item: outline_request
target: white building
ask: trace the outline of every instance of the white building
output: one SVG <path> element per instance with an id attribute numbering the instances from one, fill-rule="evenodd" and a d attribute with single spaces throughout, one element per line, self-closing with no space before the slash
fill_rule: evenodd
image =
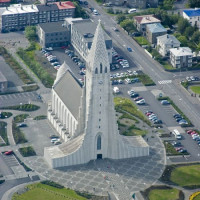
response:
<path id="1" fill-rule="evenodd" d="M 196 27 L 200 28 L 200 8 L 194 8 L 196 9 L 183 10 L 183 17 L 189 21 L 192 26 L 198 26 Z"/>
<path id="2" fill-rule="evenodd" d="M 183 68 L 192 67 L 192 58 L 193 54 L 190 48 L 186 47 L 182 47 L 178 48 L 170 49 L 170 61 L 173 67 L 178 68 Z"/>
<path id="3" fill-rule="evenodd" d="M 164 35 L 157 37 L 157 48 L 159 52 L 162 56 L 166 56 L 169 55 L 169 50 L 172 48 L 176 48 L 180 47 L 180 43 L 176 38 L 176 37 L 172 35 L 171 35 L 168 34 Z"/>
<path id="4" fill-rule="evenodd" d="M 149 156 L 149 147 L 142 137 L 138 136 L 129 137 L 121 136 L 119 133 L 116 121 L 111 83 L 110 82 L 110 71 L 108 55 L 106 50 L 104 34 L 99 22 L 95 33 L 91 49 L 88 56 L 87 63 L 87 69 L 85 79 L 85 84 L 83 87 L 78 81 L 65 63 L 60 67 L 52 89 L 52 101 L 48 109 L 48 118 L 54 127 L 65 141 L 66 142 L 58 146 L 50 147 L 46 147 L 44 150 L 44 156 L 49 165 L 53 168 L 87 163 L 91 160 L 106 158 L 115 159 L 119 159 L 143 156 Z"/>

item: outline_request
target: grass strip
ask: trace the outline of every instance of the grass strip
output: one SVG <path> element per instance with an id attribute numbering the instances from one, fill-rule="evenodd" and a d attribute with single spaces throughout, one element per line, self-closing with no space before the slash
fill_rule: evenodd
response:
<path id="1" fill-rule="evenodd" d="M 7 49 L 3 48 L 5 47 L 0 46 L 0 54 L 5 60 L 8 65 L 12 68 L 22 81 L 26 84 L 31 84 L 35 82 L 33 80 L 28 74 L 20 65 L 13 57 L 10 53 L 8 53 Z"/>
<path id="2" fill-rule="evenodd" d="M 0 135 L 4 141 L 5 143 L 4 145 L 3 143 L 1 144 L 0 145 L 1 146 L 9 145 L 9 143 L 7 135 L 7 123 L 5 122 L 0 121 Z"/>

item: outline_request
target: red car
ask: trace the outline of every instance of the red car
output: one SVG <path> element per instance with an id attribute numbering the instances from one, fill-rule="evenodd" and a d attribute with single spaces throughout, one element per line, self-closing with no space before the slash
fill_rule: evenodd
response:
<path id="1" fill-rule="evenodd" d="M 12 150 L 4 152 L 4 155 L 9 155 L 13 154 L 13 151 Z"/>
<path id="2" fill-rule="evenodd" d="M 194 130 L 187 130 L 187 134 L 191 134 L 193 131 Z"/>
<path id="3" fill-rule="evenodd" d="M 146 116 L 148 116 L 154 113 L 150 112 L 150 113 L 146 113 Z"/>
<path id="4" fill-rule="evenodd" d="M 198 134 L 194 131 L 189 134 L 192 135 Z"/>
<path id="5" fill-rule="evenodd" d="M 183 147 L 179 147 L 175 148 L 176 150 L 177 151 L 181 151 L 179 150 L 183 149 Z"/>

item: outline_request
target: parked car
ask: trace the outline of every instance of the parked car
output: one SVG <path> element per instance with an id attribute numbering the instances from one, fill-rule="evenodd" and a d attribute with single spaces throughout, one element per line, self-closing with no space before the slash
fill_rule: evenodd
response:
<path id="1" fill-rule="evenodd" d="M 171 103 L 167 100 L 162 100 L 161 103 L 163 105 L 169 105 Z"/>
<path id="2" fill-rule="evenodd" d="M 27 127 L 27 124 L 23 123 L 20 124 L 16 127 L 24 128 L 22 127 Z"/>
<path id="3" fill-rule="evenodd" d="M 135 98 L 139 96 L 139 94 L 138 93 L 134 93 L 130 95 L 131 98 Z"/>
<path id="4" fill-rule="evenodd" d="M 4 152 L 4 155 L 12 155 L 13 153 L 13 151 L 11 150 Z"/>
<path id="5" fill-rule="evenodd" d="M 55 138 L 59 138 L 59 136 L 55 135 L 50 135 L 49 139 L 50 138 L 51 139 Z"/>
<path id="6" fill-rule="evenodd" d="M 182 146 L 181 142 L 177 141 L 172 141 L 171 144 L 175 147 L 181 147 Z"/>
<path id="7" fill-rule="evenodd" d="M 140 100 L 135 102 L 139 105 L 145 105 L 145 100 L 143 99 Z"/>

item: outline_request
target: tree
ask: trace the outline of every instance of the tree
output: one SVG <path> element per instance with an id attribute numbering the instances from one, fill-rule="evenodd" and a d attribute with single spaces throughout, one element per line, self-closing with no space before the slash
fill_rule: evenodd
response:
<path id="1" fill-rule="evenodd" d="M 191 38 L 191 42 L 192 41 L 196 43 L 199 43 L 200 41 L 200 32 L 199 31 L 195 31 L 192 36 Z"/>
<path id="2" fill-rule="evenodd" d="M 126 19 L 126 16 L 122 14 L 119 14 L 117 17 L 117 23 L 119 24 Z"/>
<path id="3" fill-rule="evenodd" d="M 178 38 L 179 42 L 180 40 L 181 46 L 187 46 L 188 41 L 186 37 L 184 36 L 179 36 Z"/>
<path id="4" fill-rule="evenodd" d="M 173 8 L 174 0 L 164 0 L 163 3 L 163 8 L 166 10 L 172 10 Z"/>
<path id="5" fill-rule="evenodd" d="M 127 19 L 126 19 L 120 23 L 120 26 L 125 29 L 128 33 L 132 32 L 136 30 L 135 26 L 133 24 L 133 20 Z"/>
<path id="6" fill-rule="evenodd" d="M 200 1 L 198 0 L 189 0 L 188 3 L 189 3 L 189 7 L 193 8 L 198 7 L 200 7 Z"/>
<path id="7" fill-rule="evenodd" d="M 178 30 L 182 35 L 187 27 L 191 26 L 187 20 L 183 18 L 180 18 L 178 21 Z"/>
<path id="8" fill-rule="evenodd" d="M 25 29 L 25 37 L 30 41 L 36 41 L 37 37 L 36 30 L 36 26 L 27 26 Z"/>
<path id="9" fill-rule="evenodd" d="M 187 27 L 184 32 L 184 37 L 185 35 L 188 39 L 193 35 L 194 31 L 194 28 L 192 27 Z"/>

